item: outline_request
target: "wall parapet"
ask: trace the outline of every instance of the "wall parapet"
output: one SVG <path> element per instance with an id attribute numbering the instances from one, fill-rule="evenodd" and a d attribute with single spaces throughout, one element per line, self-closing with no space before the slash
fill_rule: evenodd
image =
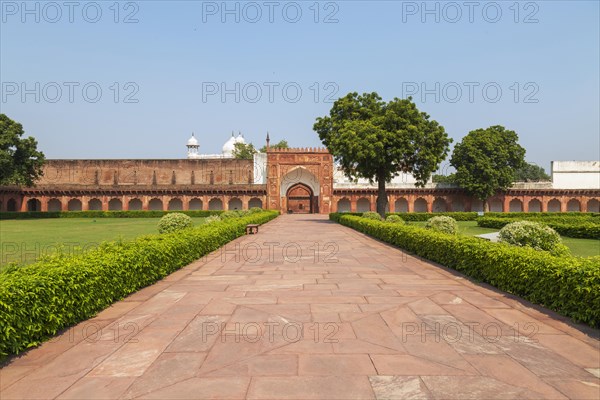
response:
<path id="1" fill-rule="evenodd" d="M 269 148 L 267 152 L 270 153 L 314 153 L 329 154 L 329 152 L 327 148 L 321 147 L 301 147 L 303 148 L 297 147 L 299 148 L 285 148 L 281 149 L 275 148 Z"/>

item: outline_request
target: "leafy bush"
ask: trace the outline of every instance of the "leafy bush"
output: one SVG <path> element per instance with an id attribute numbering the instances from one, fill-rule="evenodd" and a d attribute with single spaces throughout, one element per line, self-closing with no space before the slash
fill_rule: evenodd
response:
<path id="1" fill-rule="evenodd" d="M 404 221 L 400 216 L 392 214 L 387 216 L 385 221 L 389 223 L 397 223 L 404 224 Z"/>
<path id="2" fill-rule="evenodd" d="M 166 233 L 170 233 L 184 229 L 192 227 L 193 223 L 192 219 L 188 216 L 184 214 L 180 213 L 173 213 L 163 216 L 159 221 L 158 226 L 158 230 L 160 234 Z"/>
<path id="3" fill-rule="evenodd" d="M 380 215 L 376 212 L 368 211 L 369 212 L 365 212 L 362 214 L 362 218 L 368 219 L 381 221 L 382 219 Z"/>
<path id="4" fill-rule="evenodd" d="M 217 222 L 169 234 L 144 236 L 132 241 L 105 242 L 98 248 L 79 255 L 55 255 L 35 263 L 23 266 L 6 274 L 0 274 L 0 357 L 17 353 L 36 345 L 62 329 L 91 317 L 111 304 L 144 287 L 152 284 L 184 266 L 217 249 L 235 238 L 245 234 L 245 226 L 250 223 L 262 224 L 276 217 L 278 212 L 267 211 L 243 218 Z"/>
<path id="5" fill-rule="evenodd" d="M 250 214 L 261 212 L 263 211 L 263 209 L 259 207 L 253 207 L 248 210 Z"/>
<path id="6" fill-rule="evenodd" d="M 516 221 L 508 224 L 501 229 L 499 235 L 500 241 L 517 246 L 525 246 L 533 248 L 537 250 L 543 250 L 552 252 L 556 254 L 565 254 L 565 248 L 559 235 L 556 231 L 549 227 L 540 223 L 532 221 Z"/>
<path id="7" fill-rule="evenodd" d="M 215 215 L 207 217 L 204 221 L 205 224 L 209 224 L 214 222 L 221 221 L 221 217 L 217 215 Z"/>
<path id="8" fill-rule="evenodd" d="M 449 234 L 453 234 L 453 235 L 458 233 L 458 225 L 457 221 L 453 218 L 448 216 L 436 216 L 429 219 L 425 227 L 433 230 Z"/>
<path id="9" fill-rule="evenodd" d="M 239 211 L 235 210 L 224 211 L 220 216 L 220 218 L 224 220 L 226 219 L 235 218 L 239 218 L 240 216 L 240 215 Z"/>
<path id="10" fill-rule="evenodd" d="M 461 272 L 473 278 L 490 284 L 501 290 L 512 293 L 594 327 L 600 327 L 600 269 L 598 265 L 600 257 L 584 258 L 568 256 L 557 257 L 548 252 L 537 251 L 531 248 L 511 246 L 505 243 L 495 243 L 464 235 L 448 235 L 410 225 L 390 224 L 348 215 L 335 213 L 329 215 L 331 219 L 406 250 L 417 255 Z"/>

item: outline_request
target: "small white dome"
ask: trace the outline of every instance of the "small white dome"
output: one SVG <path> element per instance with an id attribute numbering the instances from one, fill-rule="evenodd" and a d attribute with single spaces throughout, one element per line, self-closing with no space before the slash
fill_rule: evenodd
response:
<path id="1" fill-rule="evenodd" d="M 187 146 L 198 146 L 199 144 L 197 139 L 195 137 L 193 132 L 191 137 L 187 142 Z"/>
<path id="2" fill-rule="evenodd" d="M 226 156 L 232 156 L 235 148 L 236 139 L 237 138 L 232 135 L 224 145 L 223 144 L 222 150 L 222 154 Z"/>
<path id="3" fill-rule="evenodd" d="M 245 145 L 245 140 L 242 134 L 240 132 L 237 137 L 235 139 L 235 143 L 244 143 Z"/>

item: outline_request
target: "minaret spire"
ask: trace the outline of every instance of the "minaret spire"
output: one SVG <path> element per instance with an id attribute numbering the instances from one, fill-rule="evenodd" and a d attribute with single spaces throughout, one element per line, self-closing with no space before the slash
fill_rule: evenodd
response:
<path id="1" fill-rule="evenodd" d="M 266 146 L 267 152 L 270 148 L 270 140 L 269 133 L 267 130 L 266 142 Z"/>

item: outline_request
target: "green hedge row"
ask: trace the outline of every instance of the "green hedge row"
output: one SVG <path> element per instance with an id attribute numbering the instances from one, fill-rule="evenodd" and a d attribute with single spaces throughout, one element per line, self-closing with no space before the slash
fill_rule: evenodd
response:
<path id="1" fill-rule="evenodd" d="M 531 218 L 558 218 L 556 217 L 565 218 L 600 218 L 600 213 L 567 212 L 533 212 L 529 213 L 519 212 L 489 212 L 485 213 L 485 217 L 508 218 L 514 218 L 518 217 L 522 219 Z"/>
<path id="2" fill-rule="evenodd" d="M 534 213 L 512 212 L 502 213 L 504 212 L 487 212 L 483 215 L 486 217 L 531 219 L 540 218 L 555 218 L 560 217 L 565 219 L 570 218 L 586 219 L 599 218 L 594 220 L 600 221 L 600 214 L 596 213 L 582 213 L 576 212 L 554 213 Z M 401 213 L 397 212 L 395 213 L 386 213 L 386 215 L 397 215 L 406 221 L 426 221 L 435 216 L 448 216 L 453 218 L 458 221 L 475 221 L 481 218 L 477 212 L 443 212 L 429 213 L 423 212 Z M 352 213 L 348 212 L 343 215 L 362 215 L 362 213 Z"/>
<path id="3" fill-rule="evenodd" d="M 210 210 L 201 210 L 179 211 L 171 210 L 173 211 L 81 211 L 33 212 L 0 212 L 0 220 L 19 219 L 59 218 L 156 218 L 164 216 L 165 214 L 174 212 L 183 213 L 191 217 L 206 217 L 223 213 L 223 211 Z"/>
<path id="4" fill-rule="evenodd" d="M 511 246 L 507 244 L 489 242 L 478 238 L 461 235 L 449 235 L 409 225 L 391 224 L 343 214 L 330 214 L 330 219 L 406 250 L 421 257 L 454 269 L 480 281 L 486 282 L 504 291 L 512 293 L 594 327 L 600 327 L 600 257 L 585 258 L 571 257 L 555 257 L 549 253 L 528 248 Z"/>
<path id="5" fill-rule="evenodd" d="M 574 238 L 600 239 L 600 221 L 596 222 L 592 220 L 584 218 L 570 218 L 559 217 L 555 218 L 529 218 L 528 221 L 534 221 L 542 223 L 552 228 L 561 235 Z M 523 218 L 514 218 L 482 217 L 477 220 L 478 226 L 490 228 L 499 229 L 512 222 L 523 220 Z"/>
<path id="6" fill-rule="evenodd" d="M 217 249 L 232 240 L 245 234 L 245 226 L 250 223 L 262 224 L 276 217 L 278 212 L 266 211 L 244 217 L 217 222 L 169 234 L 144 236 L 132 241 L 104 243 L 98 248 L 77 256 L 51 256 L 35 263 L 17 268 L 0 276 L 0 358 L 10 354 L 16 354 L 28 348 L 35 346 L 64 328 L 90 318 L 113 303 L 142 288 L 152 284 L 193 261 Z"/>
<path id="7" fill-rule="evenodd" d="M 415 212 L 413 213 L 386 213 L 386 215 L 397 215 L 401 217 L 404 221 L 426 221 L 435 216 L 448 216 L 453 218 L 458 221 L 475 221 L 478 217 L 478 212 L 441 212 L 431 213 Z M 356 213 L 359 215 L 361 213 Z"/>

